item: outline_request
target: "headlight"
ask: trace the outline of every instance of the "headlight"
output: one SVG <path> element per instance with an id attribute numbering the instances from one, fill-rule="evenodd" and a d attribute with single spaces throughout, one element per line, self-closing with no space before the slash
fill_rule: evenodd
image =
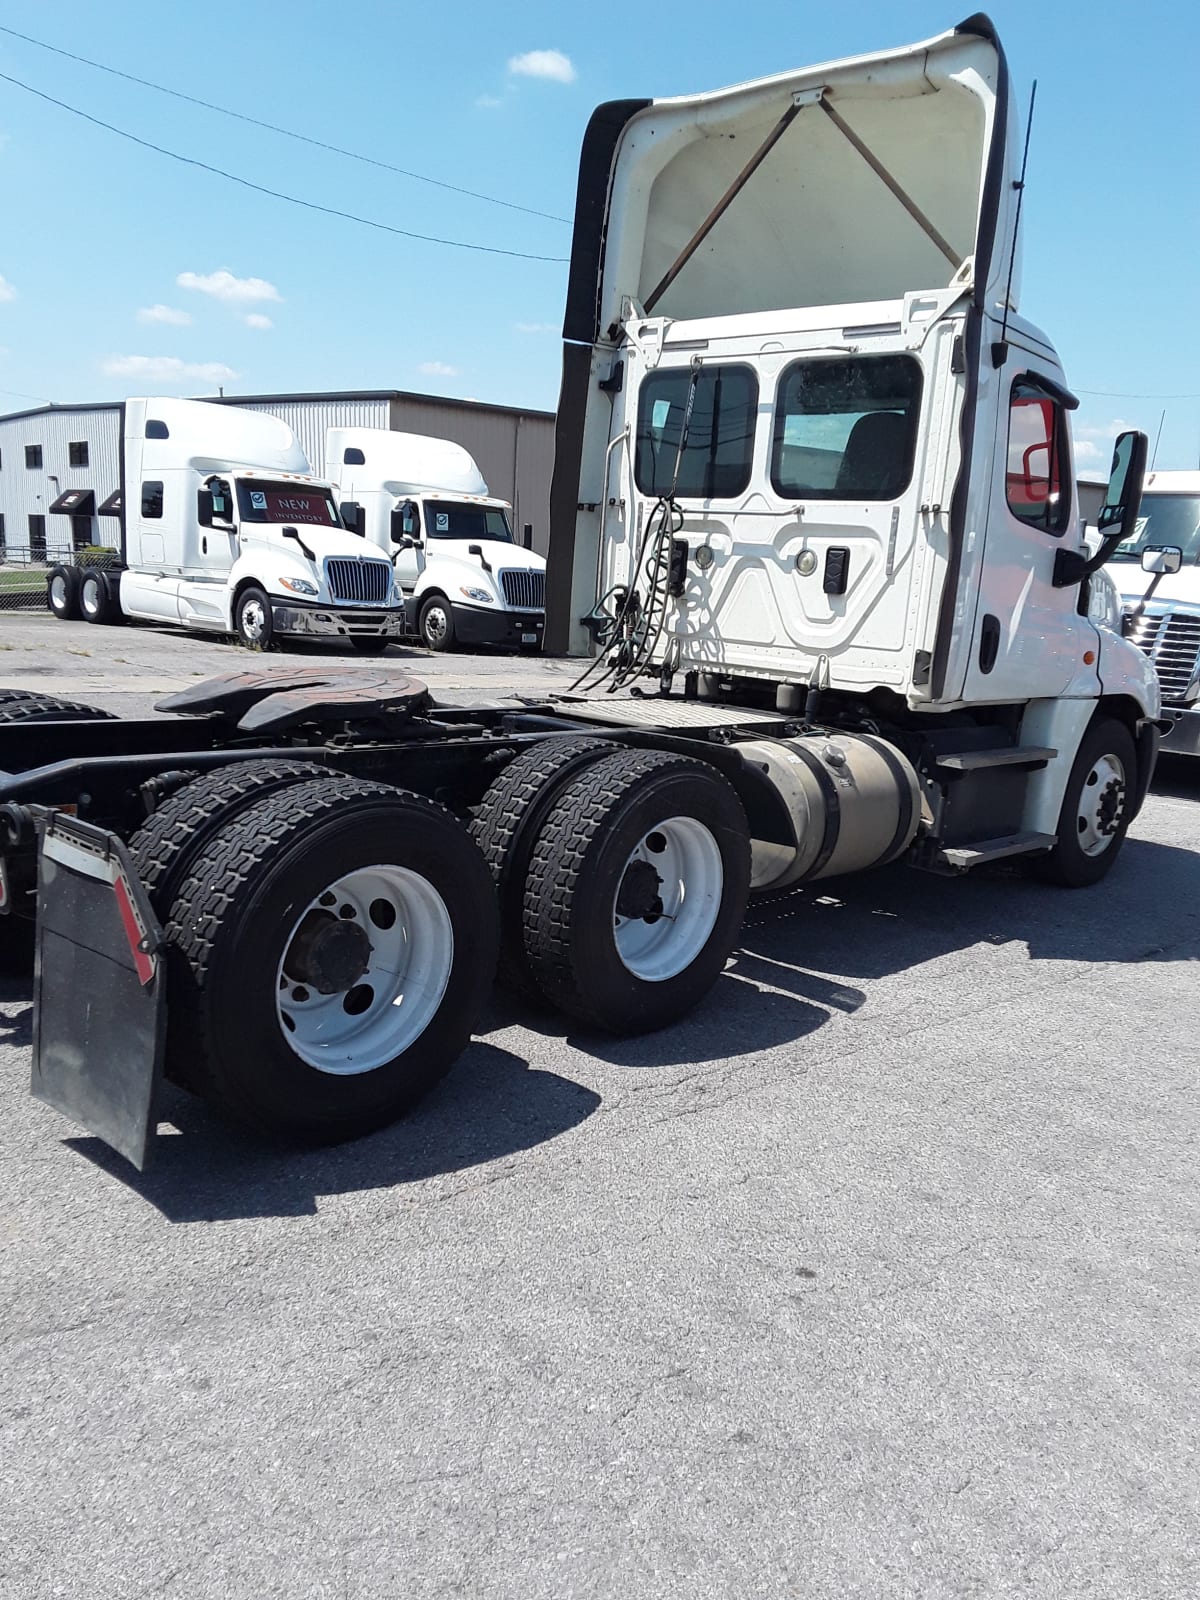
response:
<path id="1" fill-rule="evenodd" d="M 394 584 L 392 592 L 392 602 L 398 605 L 403 604 L 405 599 L 403 591 L 399 584 Z"/>
<path id="2" fill-rule="evenodd" d="M 493 603 L 493 597 L 489 592 L 477 587 L 461 587 L 460 592 L 467 598 L 478 603 Z"/>
<path id="3" fill-rule="evenodd" d="M 292 592 L 306 596 L 316 596 L 320 592 L 317 585 L 306 579 L 283 577 L 279 581 L 283 587 Z"/>

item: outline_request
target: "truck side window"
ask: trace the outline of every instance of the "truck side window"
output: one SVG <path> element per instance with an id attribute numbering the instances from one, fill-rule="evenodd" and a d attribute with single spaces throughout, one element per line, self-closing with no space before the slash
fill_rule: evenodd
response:
<path id="1" fill-rule="evenodd" d="M 896 500 L 910 484 L 913 472 L 923 377 L 919 363 L 907 355 L 801 360 L 787 368 L 780 379 L 775 416 L 771 479 L 775 491 L 788 498 L 877 501 Z"/>
<path id="2" fill-rule="evenodd" d="M 151 519 L 161 518 L 163 514 L 163 499 L 164 485 L 162 481 L 147 481 L 142 484 L 141 499 L 141 514 L 144 518 Z"/>
<path id="3" fill-rule="evenodd" d="M 1037 384 L 1033 377 L 1019 377 L 1014 381 L 1010 399 L 1006 479 L 1006 494 L 1009 511 L 1018 519 L 1055 537 L 1066 529 L 1071 503 L 1069 464 L 1065 417 L 1061 404 Z"/>
<path id="4" fill-rule="evenodd" d="M 670 493 L 673 481 L 678 495 L 691 498 L 729 498 L 740 494 L 749 486 L 758 396 L 757 378 L 751 368 L 740 366 L 712 366 L 699 369 L 685 446 L 680 457 L 680 444 L 692 375 L 690 367 L 657 371 L 646 378 L 639 396 L 634 482 L 644 494 L 660 496 Z"/>

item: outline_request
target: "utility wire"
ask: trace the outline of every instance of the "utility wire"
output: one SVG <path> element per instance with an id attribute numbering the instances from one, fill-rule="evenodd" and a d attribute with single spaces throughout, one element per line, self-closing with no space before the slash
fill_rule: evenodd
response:
<path id="1" fill-rule="evenodd" d="M 1075 386 L 1076 393 L 1109 398 L 1185 400 L 1200 399 L 1200 392 L 1176 394 L 1152 393 L 1131 393 L 1115 391 L 1096 391 Z"/>
<path id="2" fill-rule="evenodd" d="M 529 253 L 420 233 L 330 207 L 266 187 L 212 165 L 168 149 L 102 120 L 4 73 L 0 73 L 0 80 L 7 82 L 94 125 L 171 159 L 218 176 L 253 191 L 314 211 L 410 239 L 472 251 L 519 259 L 565 264 L 568 258 Z"/>
<path id="3" fill-rule="evenodd" d="M 525 206 L 427 176 L 259 119 L 230 108 L 213 103 L 79 55 L 0 24 L 0 32 L 89 67 L 183 101 L 336 154 L 448 191 L 537 217 L 569 225 L 570 219 Z"/>

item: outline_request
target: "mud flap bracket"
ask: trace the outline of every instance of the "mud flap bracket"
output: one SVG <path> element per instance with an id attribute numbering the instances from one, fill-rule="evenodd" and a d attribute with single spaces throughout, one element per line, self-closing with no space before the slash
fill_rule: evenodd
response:
<path id="1" fill-rule="evenodd" d="M 31 1093 L 98 1137 L 141 1169 L 145 1166 L 156 1127 L 156 1100 L 161 1079 L 165 1023 L 164 936 L 122 841 L 107 830 L 49 810 L 38 817 L 38 900 Z"/>

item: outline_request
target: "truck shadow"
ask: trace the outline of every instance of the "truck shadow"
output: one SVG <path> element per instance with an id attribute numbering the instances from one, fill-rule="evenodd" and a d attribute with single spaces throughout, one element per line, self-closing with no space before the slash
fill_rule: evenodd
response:
<path id="1" fill-rule="evenodd" d="M 868 997 L 859 983 L 877 981 L 978 946 L 1024 944 L 1031 964 L 1049 960 L 1100 963 L 1200 960 L 1200 853 L 1130 837 L 1110 877 L 1094 888 L 1074 892 L 1041 883 L 1017 866 L 956 878 L 933 877 L 899 866 L 844 879 L 823 881 L 751 903 L 738 948 L 706 1001 L 677 1025 L 655 1033 L 625 1039 L 573 1027 L 558 1015 L 510 1000 L 499 1002 L 497 1021 L 525 1026 L 621 1067 L 653 1069 L 733 1058 L 805 1039 L 838 1013 L 855 1013 Z"/>
<path id="2" fill-rule="evenodd" d="M 200 1100 L 167 1086 L 161 1116 L 176 1131 L 160 1133 L 147 1171 L 141 1173 L 99 1140 L 89 1137 L 67 1138 L 64 1143 L 141 1196 L 173 1223 L 313 1215 L 319 1197 L 401 1186 L 459 1174 L 543 1144 L 579 1125 L 597 1109 L 601 1097 L 583 1086 L 549 1072 L 534 1070 L 518 1056 L 486 1043 L 475 1043 L 465 1052 L 440 1087 L 407 1118 L 371 1136 L 339 1146 L 316 1148 L 268 1143 L 221 1122 Z M 457 1184 L 422 1195 L 420 1204 L 439 1204 Z M 473 1180 L 478 1184 L 501 1181 L 508 1175 L 503 1166 Z"/>

